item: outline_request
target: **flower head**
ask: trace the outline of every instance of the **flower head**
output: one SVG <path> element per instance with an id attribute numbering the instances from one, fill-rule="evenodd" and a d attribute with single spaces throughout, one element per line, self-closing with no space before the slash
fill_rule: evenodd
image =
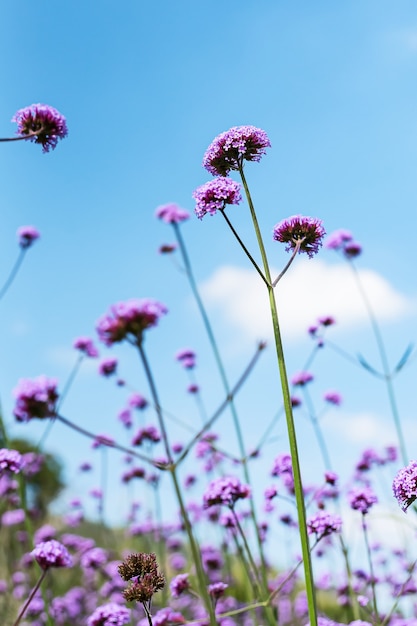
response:
<path id="1" fill-rule="evenodd" d="M 156 325 L 159 319 L 162 315 L 167 313 L 166 307 L 161 303 L 151 299 L 145 299 L 141 300 L 133 299 L 125 302 L 120 302 L 112 306 L 108 314 L 100 318 L 97 324 L 97 330 L 100 340 L 104 343 L 109 346 L 122 341 L 127 338 L 135 341 L 141 341 L 143 332 L 147 329 Z"/>
<path id="2" fill-rule="evenodd" d="M 361 254 L 362 250 L 361 245 L 354 241 L 352 233 L 349 231 L 344 229 L 340 229 L 333 232 L 325 241 L 325 247 L 334 250 L 339 251 L 348 259 L 352 259 Z"/>
<path id="3" fill-rule="evenodd" d="M 157 208 L 155 213 L 156 217 L 160 219 L 166 223 L 174 223 L 178 224 L 189 219 L 190 215 L 187 211 L 183 209 L 174 203 L 163 205 Z"/>
<path id="4" fill-rule="evenodd" d="M 27 421 L 33 418 L 39 418 L 41 419 L 54 416 L 56 403 L 58 398 L 57 387 L 57 381 L 54 379 L 49 379 L 45 376 L 40 376 L 34 379 L 20 379 L 17 385 L 13 391 L 13 394 L 16 399 L 16 404 L 13 413 L 18 421 Z"/>
<path id="5" fill-rule="evenodd" d="M 417 499 L 417 461 L 411 461 L 407 466 L 399 470 L 394 479 L 392 487 L 393 487 L 393 493 L 403 511 L 407 511 L 408 507 Z"/>
<path id="6" fill-rule="evenodd" d="M 230 476 L 228 477 L 222 477 L 214 480 L 210 484 L 203 496 L 204 504 L 205 508 L 220 504 L 226 505 L 232 507 L 238 499 L 244 499 L 249 497 L 251 492 L 250 488 L 248 485 L 240 483 L 239 478 Z"/>
<path id="7" fill-rule="evenodd" d="M 239 170 L 243 163 L 243 160 L 259 162 L 262 156 L 266 153 L 266 148 L 271 146 L 270 141 L 265 131 L 249 125 L 247 126 L 239 126 L 233 127 L 229 130 L 222 133 L 215 138 L 208 148 L 203 159 L 203 165 L 209 172 L 215 176 L 226 176 L 232 170 Z"/>
<path id="8" fill-rule="evenodd" d="M 118 362 L 117 358 L 113 358 L 109 358 L 103 359 L 99 365 L 99 374 L 106 377 L 110 376 L 115 373 L 117 368 Z"/>
<path id="9" fill-rule="evenodd" d="M 73 347 L 83 353 L 87 356 L 92 358 L 96 358 L 99 354 L 97 349 L 94 345 L 93 340 L 87 337 L 80 337 L 74 340 Z"/>
<path id="10" fill-rule="evenodd" d="M 325 234 L 325 230 L 322 226 L 322 221 L 316 218 L 294 215 L 282 221 L 275 226 L 273 232 L 273 239 L 280 242 L 287 243 L 286 251 L 293 250 L 298 248 L 299 253 L 305 252 L 311 258 L 317 253 L 322 245 L 322 240 Z"/>
<path id="11" fill-rule="evenodd" d="M 188 573 L 184 573 L 176 576 L 171 580 L 170 587 L 172 597 L 177 598 L 184 592 L 188 590 L 190 587 L 189 577 Z"/>
<path id="12" fill-rule="evenodd" d="M 22 467 L 22 457 L 20 453 L 16 450 L 12 449 L 2 448 L 0 451 L 0 475 L 5 472 L 15 473 L 19 473 Z"/>
<path id="13" fill-rule="evenodd" d="M 185 369 L 192 369 L 195 367 L 195 363 L 196 355 L 194 351 L 190 349 L 182 349 L 176 353 L 175 357 Z"/>
<path id="14" fill-rule="evenodd" d="M 336 406 L 340 406 L 342 402 L 342 395 L 335 391 L 329 391 L 325 393 L 323 397 L 325 401 Z"/>
<path id="15" fill-rule="evenodd" d="M 130 610 L 116 603 L 112 602 L 98 607 L 87 620 L 87 626 L 123 626 L 130 621 Z"/>
<path id="16" fill-rule="evenodd" d="M 341 528 L 342 522 L 341 518 L 337 515 L 333 515 L 325 511 L 319 511 L 307 521 L 307 527 L 309 534 L 315 534 L 318 540 L 335 532 L 339 532 Z"/>
<path id="17" fill-rule="evenodd" d="M 314 375 L 307 371 L 301 371 L 294 375 L 291 380 L 291 384 L 295 386 L 304 386 L 308 383 L 314 380 Z"/>
<path id="18" fill-rule="evenodd" d="M 133 553 L 128 556 L 118 568 L 119 573 L 122 579 L 130 582 L 129 586 L 124 590 L 123 595 L 127 601 L 150 602 L 154 593 L 164 588 L 165 584 L 165 578 L 158 570 L 158 566 L 155 553 Z"/>
<path id="19" fill-rule="evenodd" d="M 22 109 L 18 110 L 12 119 L 12 122 L 16 122 L 18 126 L 17 134 L 22 135 L 28 135 L 28 140 L 42 145 L 44 154 L 51 149 L 55 149 L 59 139 L 63 139 L 68 135 L 68 131 L 65 117 L 58 112 L 55 108 L 44 104 L 33 104 Z"/>
<path id="20" fill-rule="evenodd" d="M 378 498 L 371 488 L 367 487 L 362 487 L 360 488 L 356 488 L 351 490 L 349 494 L 349 502 L 352 509 L 361 511 L 360 512 L 364 515 L 368 513 L 370 509 L 373 504 L 378 502 Z"/>
<path id="21" fill-rule="evenodd" d="M 26 249 L 30 247 L 34 241 L 40 237 L 39 231 L 33 226 L 23 226 L 18 228 L 17 232 L 17 236 L 19 241 L 19 245 L 22 249 Z"/>
<path id="22" fill-rule="evenodd" d="M 56 540 L 53 539 L 48 541 L 38 544 L 31 553 L 42 569 L 46 570 L 50 567 L 71 567 L 72 563 L 72 559 L 65 546 Z"/>
<path id="23" fill-rule="evenodd" d="M 236 205 L 240 203 L 242 199 L 240 191 L 241 187 L 239 183 L 231 179 L 220 176 L 204 184 L 196 189 L 193 193 L 193 197 L 196 201 L 195 213 L 199 219 L 203 218 L 205 214 L 209 213 L 213 215 L 219 210 L 223 210 L 227 204 Z"/>

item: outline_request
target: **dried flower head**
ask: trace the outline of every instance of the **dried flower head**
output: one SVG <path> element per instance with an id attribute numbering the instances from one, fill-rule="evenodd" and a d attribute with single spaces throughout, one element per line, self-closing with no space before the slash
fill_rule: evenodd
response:
<path id="1" fill-rule="evenodd" d="M 239 126 L 233 127 L 229 130 L 222 133 L 215 138 L 208 148 L 203 159 L 203 165 L 209 172 L 215 176 L 226 176 L 232 170 L 239 170 L 242 166 L 244 160 L 259 162 L 262 156 L 266 153 L 266 148 L 271 146 L 270 141 L 265 131 L 249 125 L 247 126 Z"/>
<path id="2" fill-rule="evenodd" d="M 316 218 L 309 217 L 298 215 L 294 215 L 282 221 L 275 226 L 273 232 L 273 239 L 280 242 L 287 243 L 286 251 L 298 249 L 299 253 L 305 252 L 311 258 L 317 253 L 322 245 L 322 240 L 325 234 L 325 231 L 322 225 L 322 221 Z"/>
<path id="3" fill-rule="evenodd" d="M 65 117 L 58 112 L 55 108 L 44 104 L 34 104 L 17 111 L 11 122 L 16 122 L 18 126 L 17 134 L 22 135 L 28 135 L 28 140 L 42 145 L 44 154 L 56 148 L 59 139 L 63 139 L 68 135 L 68 131 Z"/>
<path id="4" fill-rule="evenodd" d="M 124 302 L 120 302 L 112 306 L 109 313 L 100 318 L 96 326 L 99 338 L 102 342 L 109 346 L 127 339 L 135 342 L 141 341 L 144 330 L 156 325 L 159 319 L 162 315 L 167 313 L 166 307 L 159 302 L 151 299 L 145 299 L 141 300 L 134 299 Z"/>
<path id="5" fill-rule="evenodd" d="M 19 245 L 22 249 L 26 249 L 30 247 L 36 239 L 40 238 L 40 232 L 33 226 L 23 226 L 18 228 L 17 232 L 17 236 L 19 241 Z"/>
<path id="6" fill-rule="evenodd" d="M 52 417 L 55 413 L 56 402 L 58 398 L 57 387 L 57 381 L 54 379 L 49 379 L 45 376 L 40 376 L 34 379 L 20 379 L 13 392 L 16 402 L 13 413 L 18 421 L 28 421 L 33 418 L 42 418 Z"/>
<path id="7" fill-rule="evenodd" d="M 209 213 L 214 216 L 217 210 L 223 210 L 227 204 L 236 205 L 240 203 L 242 199 L 240 191 L 241 187 L 239 183 L 228 178 L 218 177 L 197 188 L 193 193 L 193 197 L 196 201 L 195 213 L 199 219 L 203 218 L 205 214 Z"/>
<path id="8" fill-rule="evenodd" d="M 130 582 L 129 586 L 123 591 L 123 597 L 128 601 L 137 601 L 142 603 L 146 603 L 150 601 L 154 593 L 164 588 L 165 584 L 165 578 L 158 570 L 158 566 L 155 553 L 131 553 L 118 568 L 119 573 L 122 579 Z"/>
<path id="9" fill-rule="evenodd" d="M 398 503 L 403 511 L 407 511 L 408 507 L 416 501 L 417 497 L 417 461 L 411 461 L 407 466 L 399 470 L 394 479 L 392 485 L 394 497 L 397 499 Z"/>

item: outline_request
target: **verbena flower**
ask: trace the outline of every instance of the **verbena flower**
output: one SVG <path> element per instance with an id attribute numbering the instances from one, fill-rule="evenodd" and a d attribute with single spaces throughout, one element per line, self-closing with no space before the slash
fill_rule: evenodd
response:
<path id="1" fill-rule="evenodd" d="M 141 410 L 145 409 L 148 405 L 148 401 L 140 394 L 138 393 L 134 393 L 129 397 L 128 402 L 129 406 L 136 409 Z"/>
<path id="2" fill-rule="evenodd" d="M 151 299 L 145 299 L 141 300 L 134 299 L 124 302 L 119 302 L 112 306 L 109 313 L 100 318 L 96 327 L 100 340 L 104 343 L 109 346 L 127 339 L 137 341 L 141 341 L 144 330 L 156 325 L 159 319 L 162 315 L 167 313 L 166 307 L 161 303 Z"/>
<path id="3" fill-rule="evenodd" d="M 186 591 L 190 588 L 189 575 L 188 573 L 184 573 L 176 576 L 171 580 L 170 587 L 172 597 L 177 598 Z"/>
<path id="4" fill-rule="evenodd" d="M 72 563 L 72 558 L 64 545 L 55 540 L 39 543 L 31 553 L 41 568 L 45 570 L 51 567 L 71 567 Z"/>
<path id="5" fill-rule="evenodd" d="M 352 509 L 361 511 L 360 512 L 364 515 L 368 513 L 373 504 L 378 502 L 378 498 L 371 488 L 367 487 L 362 487 L 358 488 L 355 488 L 350 491 L 348 495 L 349 503 Z"/>
<path id="6" fill-rule="evenodd" d="M 33 226 L 23 226 L 18 228 L 17 232 L 17 236 L 19 241 L 19 245 L 22 249 L 26 249 L 30 247 L 36 239 L 40 238 L 40 232 Z"/>
<path id="7" fill-rule="evenodd" d="M 158 429 L 154 425 L 150 425 L 139 429 L 139 430 L 134 437 L 132 441 L 132 446 L 140 446 L 145 441 L 154 443 L 158 443 L 161 439 L 161 435 Z"/>
<path id="8" fill-rule="evenodd" d="M 362 250 L 361 245 L 354 241 L 352 233 L 350 231 L 343 229 L 335 230 L 331 235 L 329 235 L 324 244 L 326 248 L 340 251 L 346 258 L 351 259 L 361 254 Z"/>
<path id="9" fill-rule="evenodd" d="M 402 510 L 406 511 L 411 504 L 417 499 L 417 461 L 411 461 L 407 466 L 399 470 L 394 479 L 392 487 L 394 496 L 397 500 Z"/>
<path id="10" fill-rule="evenodd" d="M 40 376 L 34 379 L 20 379 L 13 392 L 16 402 L 13 413 L 18 421 L 28 421 L 33 418 L 42 418 L 52 417 L 55 413 L 56 402 L 58 398 L 57 383 L 57 379 L 49 379 L 45 376 Z"/>
<path id="11" fill-rule="evenodd" d="M 6 472 L 15 473 L 19 473 L 22 467 L 22 457 L 20 453 L 16 450 L 12 449 L 2 448 L 0 451 L 0 474 Z"/>
<path id="12" fill-rule="evenodd" d="M 98 607 L 87 620 L 87 626 L 123 626 L 130 621 L 130 610 L 116 603 L 112 602 Z"/>
<path id="13" fill-rule="evenodd" d="M 156 217 L 167 223 L 175 223 L 177 224 L 187 220 L 190 216 L 189 212 L 183 209 L 174 203 L 163 205 L 157 208 L 155 213 Z"/>
<path id="14" fill-rule="evenodd" d="M 329 391 L 324 393 L 323 397 L 325 401 L 336 406 L 340 406 L 342 402 L 342 395 L 335 391 Z"/>
<path id="15" fill-rule="evenodd" d="M 221 477 L 211 482 L 203 496 L 204 507 L 207 508 L 216 505 L 222 504 L 232 507 L 237 500 L 248 498 L 251 493 L 250 487 L 248 485 L 240 483 L 239 478 L 230 476 L 228 477 Z"/>
<path id="16" fill-rule="evenodd" d="M 98 370 L 100 375 L 108 377 L 115 373 L 117 368 L 118 363 L 118 359 L 116 358 L 105 358 L 99 365 L 99 370 Z"/>
<path id="17" fill-rule="evenodd" d="M 73 347 L 83 353 L 87 356 L 91 358 L 95 358 L 99 356 L 99 353 L 97 349 L 94 345 L 93 340 L 87 337 L 80 337 L 74 340 Z"/>
<path id="18" fill-rule="evenodd" d="M 314 375 L 307 371 L 301 371 L 294 375 L 291 380 L 291 384 L 295 386 L 304 386 L 310 382 L 314 380 Z"/>
<path id="19" fill-rule="evenodd" d="M 340 516 L 331 514 L 325 511 L 320 511 L 307 520 L 307 527 L 309 534 L 315 534 L 318 539 L 332 534 L 341 530 L 342 522 Z"/>
<path id="20" fill-rule="evenodd" d="M 197 188 L 192 194 L 194 199 L 196 200 L 195 213 L 200 220 L 208 213 L 213 216 L 217 210 L 223 210 L 227 204 L 236 205 L 240 203 L 242 199 L 240 191 L 241 187 L 239 183 L 228 178 L 218 177 Z"/>
<path id="21" fill-rule="evenodd" d="M 158 570 L 158 566 L 155 553 L 133 553 L 128 556 L 118 568 L 119 573 L 122 579 L 130 583 L 123 593 L 123 597 L 128 601 L 137 601 L 143 603 L 149 603 L 155 593 L 164 588 L 165 584 L 165 578 Z"/>
<path id="22" fill-rule="evenodd" d="M 4 512 L 1 518 L 1 526 L 12 526 L 17 525 L 23 523 L 25 516 L 25 511 L 22 509 L 15 509 Z"/>
<path id="23" fill-rule="evenodd" d="M 185 369 L 192 369 L 195 367 L 195 363 L 196 355 L 194 351 L 189 349 L 183 349 L 176 353 L 175 357 Z"/>
<path id="24" fill-rule="evenodd" d="M 18 110 L 12 119 L 12 122 L 16 122 L 18 127 L 17 134 L 22 135 L 32 135 L 27 138 L 31 141 L 42 145 L 43 151 L 45 153 L 56 148 L 59 139 L 63 139 L 68 135 L 68 131 L 65 117 L 58 112 L 55 108 L 44 104 L 33 104 L 22 109 Z"/>
<path id="25" fill-rule="evenodd" d="M 275 226 L 273 230 L 273 239 L 280 242 L 287 243 L 286 251 L 294 250 L 298 244 L 300 253 L 305 253 L 311 258 L 317 253 L 322 245 L 322 240 L 325 234 L 325 230 L 322 226 L 322 221 L 316 218 L 309 217 L 298 215 L 294 215 L 282 221 Z"/>
<path id="26" fill-rule="evenodd" d="M 209 172 L 215 176 L 226 176 L 232 170 L 238 170 L 243 164 L 243 160 L 259 162 L 261 158 L 266 152 L 266 148 L 271 146 L 270 141 L 265 131 L 249 125 L 247 126 L 239 126 L 233 127 L 217 136 L 210 145 L 205 153 L 203 160 L 203 165 Z"/>
<path id="27" fill-rule="evenodd" d="M 221 582 L 218 582 L 208 585 L 208 589 L 209 595 L 215 599 L 217 599 L 223 596 L 225 592 L 225 591 L 228 587 L 228 584 Z"/>

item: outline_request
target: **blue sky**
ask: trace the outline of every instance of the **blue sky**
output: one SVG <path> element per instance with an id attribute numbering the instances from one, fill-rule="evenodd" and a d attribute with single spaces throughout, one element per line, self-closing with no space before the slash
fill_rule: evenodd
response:
<path id="1" fill-rule="evenodd" d="M 286 3 L 274 0 L 213 2 L 80 2 L 60 3 L 43 0 L 41 7 L 25 0 L 17 5 L 7 0 L 2 5 L 0 48 L 2 87 L 0 130 L 3 137 L 16 132 L 10 120 L 17 109 L 36 102 L 48 103 L 66 115 L 70 136 L 45 156 L 38 146 L 22 142 L 3 144 L 0 153 L 3 185 L 0 248 L 2 274 L 5 278 L 18 252 L 15 233 L 19 225 L 34 224 L 43 237 L 30 251 L 20 274 L 1 307 L 1 400 L 12 435 L 40 438 L 43 424 L 14 425 L 11 392 L 19 378 L 47 374 L 65 382 L 76 356 L 70 345 L 78 335 L 94 335 L 95 322 L 112 303 L 134 297 L 153 297 L 166 303 L 170 312 L 147 342 L 160 376 L 163 401 L 193 422 L 193 406 L 184 391 L 187 381 L 172 358 L 177 349 L 190 345 L 200 354 L 198 372 L 208 408 L 213 409 L 222 398 L 199 320 L 183 277 L 170 261 L 156 253 L 160 244 L 173 239 L 169 227 L 154 220 L 155 207 L 173 200 L 192 212 L 192 191 L 211 177 L 200 167 L 204 151 L 215 136 L 234 125 L 253 124 L 267 131 L 273 146 L 261 162 L 246 169 L 273 266 L 279 269 L 287 261 L 286 252 L 269 238 L 275 223 L 296 212 L 321 218 L 328 232 L 341 227 L 350 229 L 365 248 L 357 266 L 363 271 L 386 335 L 392 364 L 416 336 L 416 294 L 414 249 L 417 191 L 417 12 L 414 2 L 369 1 L 336 3 L 328 1 Z M 256 339 L 268 335 L 247 262 L 220 217 L 189 220 L 182 230 L 233 380 L 249 360 Z M 367 322 L 334 253 L 323 251 L 315 261 L 300 260 L 283 283 L 283 330 L 291 373 L 301 368 L 311 347 L 304 329 L 322 312 L 342 320 L 334 336 L 344 348 L 377 358 Z M 352 453 L 345 466 L 363 446 L 375 445 L 375 434 L 390 436 L 391 423 L 384 392 L 374 379 L 325 353 L 317 365 L 317 392 L 337 387 L 346 399 L 342 410 L 327 423 L 331 444 L 339 456 L 340 438 L 351 436 Z M 96 432 L 111 432 L 127 394 L 96 375 L 97 363 L 85 366 L 62 412 Z M 247 440 L 252 441 L 259 419 L 274 414 L 274 401 L 270 393 L 277 381 L 273 355 L 269 350 L 242 399 Z M 47 445 L 67 463 L 67 477 L 76 492 L 80 485 L 76 465 L 91 454 L 87 443 L 55 426 Z M 415 361 L 397 382 L 409 439 L 415 443 Z M 147 395 L 135 357 L 125 347 L 114 351 L 123 363 L 121 373 Z M 229 212 L 240 234 L 254 251 L 255 242 L 244 205 Z M 306 426 L 299 435 L 308 448 L 310 433 Z M 280 431 L 279 452 L 286 447 L 284 431 Z M 231 427 L 226 418 L 222 428 L 227 437 Z M 306 456 L 315 468 L 314 454 L 306 449 Z"/>

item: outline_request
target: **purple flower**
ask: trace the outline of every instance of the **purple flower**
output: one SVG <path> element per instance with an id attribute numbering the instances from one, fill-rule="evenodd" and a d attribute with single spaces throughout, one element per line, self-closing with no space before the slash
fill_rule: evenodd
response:
<path id="1" fill-rule="evenodd" d="M 204 508 L 208 508 L 214 505 L 223 504 L 232 507 L 238 499 L 244 499 L 250 496 L 251 491 L 249 486 L 241 483 L 237 477 L 228 476 L 230 477 L 221 477 L 212 481 L 203 496 Z"/>
<path id="2" fill-rule="evenodd" d="M 99 569 L 105 565 L 108 561 L 108 555 L 107 551 L 102 548 L 98 547 L 93 547 L 82 555 L 80 562 L 82 568 L 91 569 Z"/>
<path id="3" fill-rule="evenodd" d="M 22 467 L 22 458 L 21 454 L 17 451 L 12 449 L 2 448 L 0 451 L 0 474 L 4 472 L 19 473 Z"/>
<path id="4" fill-rule="evenodd" d="M 322 537 L 327 536 L 335 532 L 339 532 L 341 528 L 342 522 L 341 518 L 337 515 L 333 515 L 325 511 L 319 511 L 307 521 L 307 527 L 309 534 L 315 534 L 318 540 L 322 538 Z"/>
<path id="5" fill-rule="evenodd" d="M 57 380 L 53 379 L 49 379 L 45 376 L 40 376 L 34 379 L 20 379 L 17 385 L 13 391 L 13 394 L 16 399 L 16 404 L 13 413 L 18 421 L 28 421 L 33 418 L 41 418 L 52 417 L 55 413 L 55 406 L 58 398 L 57 387 Z"/>
<path id="6" fill-rule="evenodd" d="M 226 176 L 232 170 L 239 170 L 243 165 L 243 160 L 259 162 L 262 156 L 266 153 L 266 148 L 271 146 L 270 141 L 266 133 L 262 130 L 253 126 L 237 126 L 218 135 L 209 146 L 203 158 L 203 165 L 213 176 Z"/>
<path id="7" fill-rule="evenodd" d="M 407 511 L 408 507 L 417 499 L 417 461 L 411 461 L 407 466 L 399 470 L 394 479 L 392 485 L 394 497 L 397 499 L 398 503 L 403 511 Z"/>
<path id="8" fill-rule="evenodd" d="M 143 396 L 138 393 L 134 393 L 129 397 L 128 402 L 129 406 L 136 409 L 141 410 L 145 409 L 148 405 L 147 401 Z"/>
<path id="9" fill-rule="evenodd" d="M 175 244 L 171 244 L 165 243 L 167 244 L 163 244 L 159 247 L 158 252 L 161 254 L 169 254 L 173 253 L 177 249 L 177 245 Z"/>
<path id="10" fill-rule="evenodd" d="M 335 324 L 335 319 L 331 316 L 323 316 L 318 319 L 319 324 L 325 327 L 330 326 Z"/>
<path id="11" fill-rule="evenodd" d="M 23 226 L 18 228 L 17 234 L 19 241 L 19 245 L 22 249 L 26 249 L 30 247 L 34 241 L 40 237 L 39 231 L 33 226 Z"/>
<path id="12" fill-rule="evenodd" d="M 147 329 L 156 325 L 159 319 L 162 315 L 167 313 L 167 309 L 163 304 L 151 299 L 133 299 L 125 302 L 119 302 L 111 307 L 110 313 L 100 318 L 97 324 L 97 330 L 100 340 L 104 343 L 109 346 L 122 341 L 127 338 L 135 342 L 141 341 L 143 332 Z"/>
<path id="13" fill-rule="evenodd" d="M 360 255 L 362 251 L 362 246 L 356 242 L 350 242 L 345 245 L 344 250 L 344 254 L 348 259 L 355 258 L 355 257 Z"/>
<path id="14" fill-rule="evenodd" d="M 322 221 L 316 218 L 309 217 L 298 215 L 294 215 L 282 221 L 275 226 L 273 232 L 273 239 L 280 242 L 287 243 L 286 251 L 295 250 L 297 246 L 299 253 L 305 252 L 311 258 L 317 253 L 322 245 L 322 240 L 325 234 L 325 230 L 322 226 Z"/>
<path id="15" fill-rule="evenodd" d="M 44 542 L 48 541 L 54 538 L 56 534 L 56 528 L 49 524 L 45 524 L 37 530 L 34 534 L 34 541 L 35 545 Z"/>
<path id="16" fill-rule="evenodd" d="M 110 376 L 116 372 L 118 361 L 116 358 L 105 358 L 99 365 L 99 374 L 107 377 Z"/>
<path id="17" fill-rule="evenodd" d="M 241 187 L 239 183 L 228 178 L 218 177 L 197 188 L 193 193 L 193 197 L 196 201 L 195 213 L 199 219 L 203 218 L 205 214 L 209 213 L 213 215 L 219 210 L 223 210 L 227 204 L 236 205 L 240 203 L 242 199 L 240 191 Z"/>
<path id="18" fill-rule="evenodd" d="M 133 424 L 131 412 L 129 409 L 123 409 L 123 410 L 119 412 L 118 417 L 119 419 L 126 428 L 131 428 Z"/>
<path id="19" fill-rule="evenodd" d="M 17 525 L 23 522 L 25 518 L 25 511 L 22 509 L 13 509 L 15 510 L 5 511 L 1 517 L 1 526 L 12 526 Z"/>
<path id="20" fill-rule="evenodd" d="M 173 578 L 170 584 L 171 595 L 175 598 L 178 598 L 183 592 L 188 590 L 190 587 L 189 577 L 188 573 L 184 573 L 178 575 Z"/>
<path id="21" fill-rule="evenodd" d="M 360 512 L 364 515 L 368 513 L 371 507 L 374 503 L 378 502 L 378 498 L 371 488 L 367 487 L 353 488 L 348 495 L 350 505 L 352 509 L 361 511 Z"/>
<path id="22" fill-rule="evenodd" d="M 325 401 L 331 404 L 338 406 L 342 403 L 342 398 L 340 394 L 338 392 L 334 391 L 329 391 L 325 393 L 323 397 Z"/>
<path id="23" fill-rule="evenodd" d="M 174 203 L 170 203 L 165 205 L 159 206 L 156 210 L 155 216 L 160 219 L 166 223 L 175 223 L 177 224 L 189 219 L 190 215 L 187 211 L 183 209 Z"/>
<path id="24" fill-rule="evenodd" d="M 90 616 L 87 621 L 87 626 L 123 626 L 130 621 L 130 611 L 123 606 L 113 602 L 112 602 L 95 609 L 95 610 Z"/>
<path id="25" fill-rule="evenodd" d="M 306 371 L 301 371 L 293 376 L 291 380 L 291 384 L 295 386 L 303 386 L 312 381 L 313 381 L 314 377 L 310 372 Z"/>
<path id="26" fill-rule="evenodd" d="M 194 351 L 189 349 L 183 349 L 178 351 L 175 357 L 185 369 L 192 369 L 195 367 L 195 363 L 196 355 Z"/>
<path id="27" fill-rule="evenodd" d="M 140 446 L 144 441 L 148 441 L 154 443 L 158 443 L 161 439 L 161 435 L 158 430 L 155 426 L 150 425 L 139 430 L 135 436 L 132 441 L 132 446 Z"/>
<path id="28" fill-rule="evenodd" d="M 335 250 L 339 250 L 344 248 L 345 244 L 353 239 L 352 233 L 349 231 L 344 229 L 340 229 L 335 231 L 326 238 L 325 245 L 326 248 Z"/>
<path id="29" fill-rule="evenodd" d="M 208 586 L 208 591 L 210 595 L 211 596 L 215 599 L 217 599 L 223 596 L 225 591 L 228 587 L 229 586 L 225 583 L 221 582 L 215 582 L 217 583 L 213 583 Z"/>
<path id="30" fill-rule="evenodd" d="M 59 139 L 65 138 L 68 134 L 65 117 L 60 114 L 55 108 L 44 104 L 33 104 L 22 109 L 18 110 L 12 119 L 12 122 L 16 122 L 18 126 L 17 134 L 22 135 L 28 135 L 28 140 L 42 145 L 44 153 L 48 153 L 50 149 L 55 149 Z"/>
<path id="31" fill-rule="evenodd" d="M 87 337 L 80 337 L 74 340 L 73 347 L 83 353 L 88 357 L 95 358 L 99 356 L 98 351 L 94 345 L 93 340 Z"/>
<path id="32" fill-rule="evenodd" d="M 72 563 L 72 559 L 65 546 L 56 540 L 51 540 L 38 544 L 31 553 L 42 569 L 46 570 L 50 567 L 71 567 Z"/>

